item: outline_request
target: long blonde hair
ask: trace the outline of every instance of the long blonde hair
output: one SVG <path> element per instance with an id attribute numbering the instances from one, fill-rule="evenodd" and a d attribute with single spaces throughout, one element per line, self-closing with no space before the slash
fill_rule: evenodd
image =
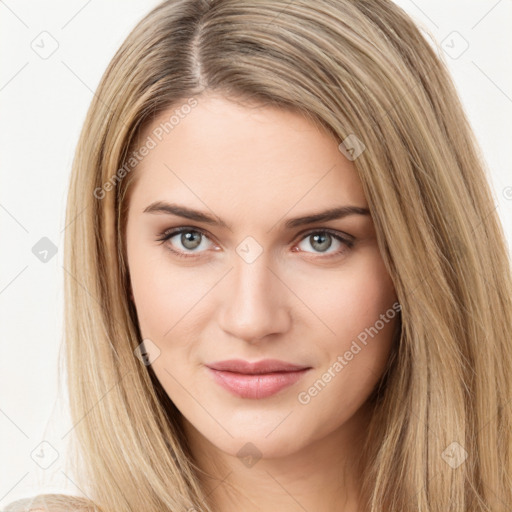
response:
<path id="1" fill-rule="evenodd" d="M 65 263 L 65 344 L 70 404 L 77 444 L 76 461 L 91 509 L 106 512 L 213 511 L 181 429 L 180 414 L 151 371 L 134 353 L 142 341 L 130 295 L 124 236 L 128 191 L 137 175 L 136 165 L 127 164 L 142 143 L 141 133 L 161 111 L 197 102 L 204 91 L 217 91 L 229 98 L 296 110 L 325 128 L 339 141 L 360 140 L 366 148 L 354 161 L 365 192 L 378 237 L 379 246 L 402 307 L 400 327 L 386 373 L 372 397 L 374 409 L 362 458 L 365 462 L 363 489 L 365 512 L 504 511 L 512 507 L 512 317 L 510 260 L 488 182 L 488 171 L 444 63 L 402 9 L 388 0 L 243 0 L 171 0 L 158 5 L 132 31 L 113 58 L 100 83 L 85 120 L 72 169 L 66 216 Z M 46 498 L 47 510 L 59 510 L 50 496 Z"/>

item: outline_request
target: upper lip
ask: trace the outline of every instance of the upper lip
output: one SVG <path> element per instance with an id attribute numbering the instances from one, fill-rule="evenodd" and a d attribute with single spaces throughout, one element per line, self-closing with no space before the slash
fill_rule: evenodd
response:
<path id="1" fill-rule="evenodd" d="M 311 368 L 303 365 L 297 365 L 275 359 L 267 359 L 254 362 L 250 362 L 239 359 L 234 359 L 230 360 L 225 360 L 205 365 L 212 369 L 222 371 L 228 371 L 245 374 L 262 374 L 276 372 L 288 372 L 301 370 Z"/>

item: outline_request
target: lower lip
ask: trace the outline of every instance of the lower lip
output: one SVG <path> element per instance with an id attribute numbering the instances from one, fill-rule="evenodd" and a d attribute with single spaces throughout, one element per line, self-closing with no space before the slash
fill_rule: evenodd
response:
<path id="1" fill-rule="evenodd" d="M 296 371 L 284 372 L 279 372 L 264 374 L 252 375 L 216 370 L 208 368 L 216 382 L 221 386 L 239 397 L 256 399 L 268 397 L 273 395 L 285 388 L 294 384 L 308 372 L 311 368 Z"/>

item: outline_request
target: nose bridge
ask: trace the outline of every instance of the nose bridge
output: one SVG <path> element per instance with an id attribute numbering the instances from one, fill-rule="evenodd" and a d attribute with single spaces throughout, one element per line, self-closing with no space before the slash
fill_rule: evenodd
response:
<path id="1" fill-rule="evenodd" d="M 220 319 L 221 327 L 234 336 L 247 341 L 255 340 L 270 334 L 282 332 L 288 328 L 289 317 L 287 311 L 286 292 L 270 267 L 267 256 L 264 252 L 252 262 L 247 261 L 242 257 L 236 256 L 234 266 L 227 283 L 227 290 L 223 304 Z"/>

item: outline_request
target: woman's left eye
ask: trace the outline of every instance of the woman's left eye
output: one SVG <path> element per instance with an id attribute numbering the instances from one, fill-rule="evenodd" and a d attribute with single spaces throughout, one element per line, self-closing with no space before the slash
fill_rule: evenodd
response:
<path id="1" fill-rule="evenodd" d="M 353 247 L 354 243 L 353 237 L 343 236 L 337 232 L 329 230 L 319 230 L 310 232 L 303 237 L 297 246 L 306 252 L 310 252 L 300 247 L 300 244 L 306 242 L 308 246 L 313 247 L 315 253 L 325 254 L 329 256 L 333 256 L 338 255 Z"/>
<path id="2" fill-rule="evenodd" d="M 303 252 L 312 252 L 321 255 L 325 253 L 326 257 L 340 255 L 348 249 L 352 248 L 354 244 L 354 238 L 332 230 L 325 229 L 307 232 L 296 246 Z M 200 229 L 193 228 L 182 227 L 164 231 L 156 241 L 164 242 L 171 241 L 176 238 L 181 247 L 177 249 L 173 243 L 167 244 L 170 251 L 181 257 L 197 257 L 200 253 L 209 248 L 208 244 L 203 242 L 210 239 Z M 314 249 L 309 251 L 300 245 L 305 243 Z"/>

